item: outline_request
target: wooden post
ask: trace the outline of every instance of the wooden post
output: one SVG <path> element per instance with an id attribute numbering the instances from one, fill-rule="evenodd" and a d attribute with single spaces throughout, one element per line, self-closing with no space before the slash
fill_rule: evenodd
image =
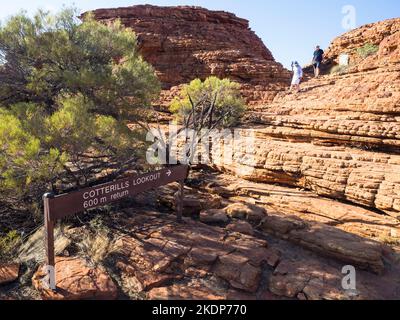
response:
<path id="1" fill-rule="evenodd" d="M 183 209 L 184 191 L 184 180 L 181 180 L 180 183 L 179 193 L 177 201 L 178 201 L 177 206 L 177 219 L 178 223 L 181 223 L 183 221 L 182 217 L 183 213 Z"/>
<path id="2" fill-rule="evenodd" d="M 46 271 L 48 275 L 48 285 L 51 290 L 56 290 L 55 281 L 55 263 L 54 240 L 54 223 L 50 216 L 49 199 L 53 198 L 55 194 L 49 193 L 43 194 L 44 212 L 45 238 L 46 261 L 45 259 L 46 266 Z"/>

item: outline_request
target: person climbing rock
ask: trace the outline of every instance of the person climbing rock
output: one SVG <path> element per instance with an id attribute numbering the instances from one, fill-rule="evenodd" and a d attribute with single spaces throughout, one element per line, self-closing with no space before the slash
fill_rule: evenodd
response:
<path id="1" fill-rule="evenodd" d="M 323 60 L 324 51 L 319 47 L 321 46 L 316 46 L 316 48 L 313 55 L 313 62 L 312 62 L 314 69 L 314 74 L 316 78 L 318 78 L 320 74 L 320 67 Z"/>
<path id="2" fill-rule="evenodd" d="M 296 89 L 297 93 L 300 89 L 300 83 L 303 77 L 303 71 L 301 67 L 297 61 L 296 61 L 292 63 L 292 66 L 293 76 L 290 90 Z"/>

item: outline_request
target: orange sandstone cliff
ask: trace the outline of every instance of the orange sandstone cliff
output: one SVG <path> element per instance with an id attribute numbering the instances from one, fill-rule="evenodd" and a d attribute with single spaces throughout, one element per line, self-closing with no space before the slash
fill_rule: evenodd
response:
<path id="1" fill-rule="evenodd" d="M 222 77 L 227 77 L 238 82 L 242 85 L 242 93 L 249 104 L 266 103 L 272 101 L 276 94 L 289 86 L 290 73 L 275 61 L 271 53 L 256 34 L 249 27 L 249 22 L 230 13 L 219 11 L 211 11 L 198 7 L 160 7 L 148 5 L 139 5 L 130 7 L 111 9 L 99 9 L 92 12 L 97 20 L 105 22 L 119 19 L 125 26 L 130 28 L 136 33 L 141 53 L 146 60 L 153 65 L 164 89 L 162 103 L 167 103 L 173 94 L 177 92 L 179 85 L 185 84 L 196 78 L 204 79 L 211 75 Z"/>

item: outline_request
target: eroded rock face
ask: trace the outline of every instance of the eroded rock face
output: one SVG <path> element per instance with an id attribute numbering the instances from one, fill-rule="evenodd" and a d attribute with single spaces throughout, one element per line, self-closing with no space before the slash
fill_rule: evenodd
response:
<path id="1" fill-rule="evenodd" d="M 341 52 L 354 52 L 367 43 L 375 44 L 379 51 L 365 58 L 354 59 L 342 75 L 326 75 L 318 79 L 313 79 L 303 83 L 300 93 L 279 93 L 272 103 L 262 107 L 254 107 L 246 116 L 244 129 L 237 143 L 233 163 L 224 164 L 221 153 L 216 152 L 213 156 L 218 167 L 258 182 L 277 183 L 309 189 L 320 195 L 352 202 L 361 205 L 378 209 L 395 217 L 400 217 L 400 134 L 400 61 L 399 56 L 400 30 L 400 19 L 394 19 L 366 26 L 346 34 L 335 40 L 326 55 L 335 60 Z"/>
<path id="2" fill-rule="evenodd" d="M 361 62 L 362 58 L 357 53 L 357 49 L 367 44 L 374 45 L 379 47 L 379 53 L 368 61 L 380 61 L 381 63 L 396 62 L 394 58 L 397 56 L 397 63 L 399 60 L 399 55 L 400 19 L 396 18 L 365 25 L 338 37 L 331 43 L 329 50 L 326 51 L 326 58 L 332 60 L 337 63 L 340 55 L 345 54 L 349 55 L 350 60 L 348 61 L 353 65 Z M 390 55 L 392 59 L 385 60 Z"/>
<path id="3" fill-rule="evenodd" d="M 320 198 L 307 191 L 297 192 L 289 188 L 249 182 L 227 175 L 218 174 L 213 178 L 203 173 L 200 179 L 211 194 L 228 187 L 237 196 L 225 196 L 224 205 L 235 203 L 242 204 L 238 208 L 248 208 L 245 204 L 253 204 L 252 208 L 264 208 L 264 222 L 247 222 L 248 216 L 242 215 L 235 218 L 225 228 L 207 225 L 190 218 L 184 218 L 183 223 L 177 223 L 176 218 L 167 214 L 134 207 L 124 213 L 112 215 L 106 224 L 113 235 L 109 252 L 97 263 L 105 267 L 95 267 L 78 257 L 57 257 L 56 273 L 59 289 L 57 293 L 49 292 L 42 287 L 43 275 L 39 269 L 32 281 L 44 299 L 100 299 L 115 295 L 113 282 L 118 284 L 119 296 L 134 299 L 191 299 L 195 300 L 246 299 L 279 299 L 286 298 L 309 299 L 346 299 L 393 298 L 397 289 L 400 285 L 398 277 L 398 262 L 386 260 L 391 265 L 380 276 L 360 268 L 381 272 L 382 244 L 372 241 L 374 235 L 399 228 L 394 219 L 380 215 L 364 209 L 352 210 L 352 206 Z M 350 261 L 357 269 L 357 293 L 349 295 L 341 286 L 343 261 Z M 84 235 L 81 227 L 72 229 L 76 235 Z M 357 226 L 370 226 L 362 231 Z M 95 240 L 87 238 L 82 241 L 92 241 L 95 246 Z"/>
<path id="4" fill-rule="evenodd" d="M 140 5 L 131 7 L 112 9 L 98 9 L 93 12 L 96 19 L 105 22 L 118 19 L 126 26 L 131 28 L 137 34 L 141 54 L 147 61 L 153 65 L 165 91 L 161 100 L 164 104 L 168 102 L 181 84 L 187 83 L 196 78 L 204 79 L 209 76 L 213 75 L 223 78 L 227 77 L 238 82 L 242 85 L 242 92 L 249 103 L 254 104 L 270 102 L 278 92 L 288 86 L 290 76 L 288 71 L 275 61 L 271 53 L 257 36 L 249 27 L 249 22 L 230 13 L 219 11 L 211 11 L 198 7 L 159 7 L 147 5 Z"/>
<path id="5" fill-rule="evenodd" d="M 267 213 L 260 224 L 252 225 L 267 233 L 305 248 L 320 255 L 379 274 L 384 271 L 384 261 L 392 247 L 395 251 L 400 252 L 400 222 L 394 218 L 376 213 L 367 209 L 325 198 L 319 197 L 308 191 L 280 186 L 248 182 L 223 174 L 214 179 L 219 182 L 215 187 L 215 192 L 227 185 L 240 196 L 229 197 L 229 201 L 234 203 L 228 207 L 243 205 L 253 202 L 259 207 L 265 207 Z M 213 179 L 210 175 L 202 179 Z M 237 217 L 245 220 L 245 215 Z"/>
<path id="6" fill-rule="evenodd" d="M 378 209 L 396 217 L 400 217 L 400 182 L 399 178 L 400 162 L 400 155 L 368 151 L 356 148 L 341 146 L 323 146 L 294 140 L 301 137 L 292 136 L 294 141 L 289 141 L 272 137 L 267 133 L 275 129 L 261 129 L 256 131 L 257 136 L 252 147 L 234 153 L 234 163 L 225 163 L 222 156 L 214 155 L 215 163 L 217 167 L 231 172 L 252 181 L 268 183 L 276 183 L 309 189 L 322 196 L 349 201 L 361 205 Z M 247 141 L 243 140 L 242 144 L 248 146 Z"/>

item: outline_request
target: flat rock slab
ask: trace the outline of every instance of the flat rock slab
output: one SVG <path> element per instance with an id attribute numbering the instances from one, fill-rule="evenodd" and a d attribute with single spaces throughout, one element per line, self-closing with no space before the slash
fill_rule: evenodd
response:
<path id="1" fill-rule="evenodd" d="M 33 277 L 32 281 L 33 285 L 40 293 L 41 297 L 45 300 L 82 300 L 86 299 L 107 300 L 117 299 L 118 290 L 116 286 L 108 274 L 101 268 L 90 267 L 84 260 L 75 257 L 69 258 L 56 257 L 55 273 L 57 290 L 55 292 L 44 287 L 46 273 L 43 272 L 43 267 L 40 267 Z"/>
<path id="2" fill-rule="evenodd" d="M 226 223 L 230 220 L 229 219 L 226 213 L 221 209 L 211 209 L 207 210 L 204 210 L 200 212 L 200 221 L 207 224 L 207 223 L 214 224 L 222 223 Z"/>
<path id="3" fill-rule="evenodd" d="M 20 266 L 18 263 L 13 263 L 15 264 L 0 265 L 0 285 L 9 283 L 14 281 L 18 279 Z"/>
<path id="4" fill-rule="evenodd" d="M 245 221 L 234 221 L 227 226 L 226 229 L 232 232 L 236 232 L 249 235 L 252 236 L 254 235 L 254 231 L 252 225 L 249 223 Z"/>
<path id="5" fill-rule="evenodd" d="M 384 254 L 384 250 L 381 243 L 361 237 L 321 223 L 313 222 L 306 223 L 296 217 L 290 217 L 270 214 L 263 222 L 262 228 L 267 232 L 300 245 L 322 255 L 334 258 L 344 262 L 353 264 L 363 269 L 370 270 L 379 274 L 383 272 L 384 268 L 383 258 Z"/>
<path id="6" fill-rule="evenodd" d="M 263 266 L 275 267 L 280 260 L 280 253 L 276 250 L 269 247 L 266 241 L 247 235 L 221 228 L 207 225 L 190 219 L 185 219 L 183 224 L 179 224 L 173 219 L 167 217 L 159 218 L 148 216 L 138 216 L 129 219 L 129 223 L 120 222 L 131 226 L 129 234 L 122 237 L 115 242 L 116 253 L 120 256 L 116 265 L 125 283 L 135 284 L 135 289 L 139 292 L 148 292 L 151 298 L 169 296 L 176 298 L 180 293 L 182 297 L 189 296 L 189 292 L 178 289 L 180 283 L 189 279 L 206 279 L 213 277 L 220 279 L 231 289 L 252 293 L 256 292 L 260 284 Z M 196 293 L 201 298 L 208 298 L 201 295 L 202 289 L 197 285 Z M 213 294 L 213 299 L 221 294 Z"/>
<path id="7" fill-rule="evenodd" d="M 200 283 L 200 281 L 196 281 L 193 283 L 179 283 L 164 287 L 155 288 L 149 291 L 146 297 L 151 300 L 202 300 L 215 301 L 222 300 L 226 299 L 226 296 L 217 292 L 211 288 L 209 288 Z"/>
<path id="8" fill-rule="evenodd" d="M 276 295 L 289 298 L 296 298 L 300 300 L 331 300 L 374 299 L 379 298 L 373 290 L 367 288 L 359 282 L 357 282 L 357 291 L 348 291 L 342 288 L 342 280 L 344 276 L 340 270 L 322 263 L 316 259 L 300 260 L 282 260 L 277 267 L 269 280 L 269 290 Z"/>

